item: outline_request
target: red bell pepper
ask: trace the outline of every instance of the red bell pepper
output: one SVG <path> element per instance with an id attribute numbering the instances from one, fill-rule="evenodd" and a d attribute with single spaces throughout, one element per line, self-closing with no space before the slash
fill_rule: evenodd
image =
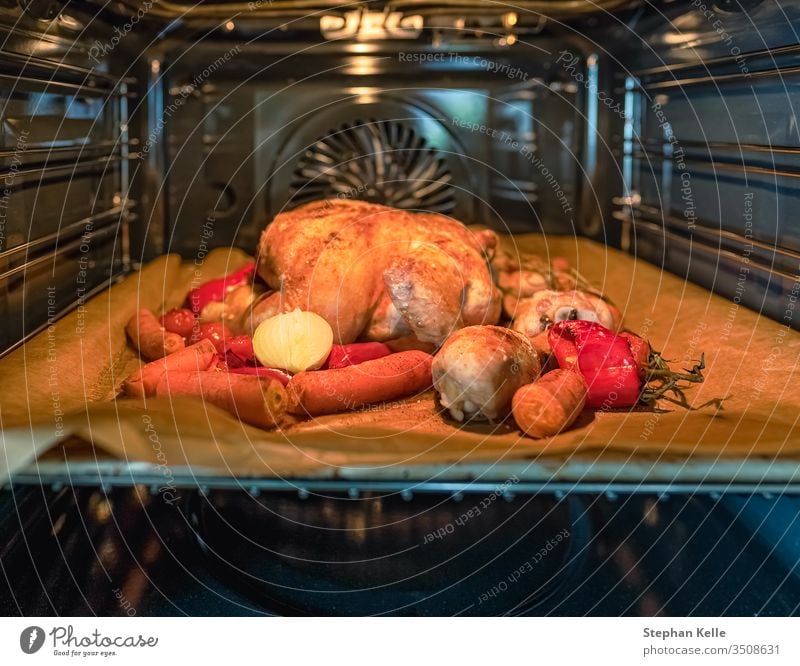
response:
<path id="1" fill-rule="evenodd" d="M 187 297 L 186 306 L 199 316 L 203 309 L 208 303 L 216 301 L 223 301 L 229 291 L 249 281 L 251 275 L 255 270 L 255 262 L 250 262 L 227 276 L 206 282 L 190 291 Z"/>
<path id="2" fill-rule="evenodd" d="M 648 404 L 670 392 L 680 398 L 679 404 L 687 407 L 679 382 L 684 381 L 698 383 L 703 381 L 702 371 L 704 367 L 702 356 L 698 365 L 684 373 L 673 373 L 660 356 L 652 350 L 647 341 L 631 333 L 617 334 L 595 322 L 576 320 L 565 320 L 554 325 L 549 329 L 548 340 L 560 367 L 577 369 L 585 379 L 588 389 L 586 407 L 603 409 L 631 407 L 641 402 Z M 648 386 L 650 381 L 658 381 L 657 386 Z"/>
<path id="3" fill-rule="evenodd" d="M 393 353 L 392 351 L 386 344 L 378 342 L 368 342 L 364 343 L 356 343 L 344 345 L 333 345 L 330 353 L 323 369 L 336 369 L 358 364 L 366 361 L 380 358 Z"/>
<path id="4" fill-rule="evenodd" d="M 246 366 L 234 368 L 228 367 L 228 372 L 235 374 L 239 374 L 255 376 L 262 378 L 277 379 L 282 385 L 286 386 L 291 378 L 291 375 L 279 369 L 269 368 L 261 366 L 258 367 Z"/>
<path id="5" fill-rule="evenodd" d="M 238 335 L 227 340 L 227 351 L 235 355 L 244 364 L 248 364 L 253 365 L 257 364 L 257 360 L 255 356 L 252 339 L 249 335 Z"/>
<path id="6" fill-rule="evenodd" d="M 604 408 L 629 407 L 637 404 L 642 387 L 637 365 L 627 341 L 601 325 L 594 322 L 579 320 L 566 320 L 552 326 L 547 337 L 560 368 L 577 369 L 585 379 L 588 390 L 586 406 L 593 409 Z"/>

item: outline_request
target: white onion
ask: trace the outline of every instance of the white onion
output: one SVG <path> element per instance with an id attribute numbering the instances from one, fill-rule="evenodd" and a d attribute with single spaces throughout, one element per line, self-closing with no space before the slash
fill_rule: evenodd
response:
<path id="1" fill-rule="evenodd" d="M 333 343 L 333 330 L 325 319 L 315 313 L 297 309 L 291 312 L 273 316 L 258 325 L 253 336 L 253 346 L 255 355 L 261 364 L 267 367 L 282 369 L 294 373 L 318 368 L 323 365 L 329 354 Z"/>

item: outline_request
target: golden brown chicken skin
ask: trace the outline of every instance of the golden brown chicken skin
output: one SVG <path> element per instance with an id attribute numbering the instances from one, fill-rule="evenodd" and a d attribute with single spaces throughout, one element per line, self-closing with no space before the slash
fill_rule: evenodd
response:
<path id="1" fill-rule="evenodd" d="M 315 312 L 331 323 L 337 343 L 349 343 L 358 339 L 385 340 L 411 335 L 423 342 L 441 344 L 451 332 L 468 325 L 497 323 L 500 315 L 500 294 L 493 284 L 486 257 L 498 240 L 494 232 L 473 233 L 459 222 L 442 215 L 404 211 L 365 202 L 335 199 L 315 202 L 276 216 L 263 233 L 259 244 L 258 273 L 276 293 L 270 299 L 270 306 L 282 312 L 298 308 Z"/>
<path id="2" fill-rule="evenodd" d="M 616 328 L 619 323 L 615 318 L 615 314 L 610 305 L 597 295 L 576 290 L 560 291 L 544 290 L 536 293 L 533 297 L 519 300 L 513 314 L 512 328 L 532 338 L 545 331 L 549 325 L 565 320 L 574 319 L 595 321 L 610 329 Z"/>
<path id="3" fill-rule="evenodd" d="M 534 381 L 541 369 L 537 354 L 526 336 L 506 328 L 495 326 L 473 326 L 462 329 L 450 336 L 434 358 L 432 369 L 434 384 L 442 404 L 456 420 L 470 419 L 496 421 L 503 418 L 510 410 L 513 396 L 517 389 Z"/>

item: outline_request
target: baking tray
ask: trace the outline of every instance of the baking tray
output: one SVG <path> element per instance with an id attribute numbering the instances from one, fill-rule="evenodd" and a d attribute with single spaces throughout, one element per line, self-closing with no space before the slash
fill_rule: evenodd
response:
<path id="1" fill-rule="evenodd" d="M 225 413 L 190 400 L 113 400 L 121 380 L 141 363 L 125 341 L 124 324 L 137 307 L 166 308 L 180 304 L 192 280 L 213 278 L 235 269 L 249 258 L 239 250 L 216 250 L 198 264 L 165 255 L 58 322 L 1 361 L 0 414 L 7 462 L 18 480 L 123 484 L 168 482 L 174 485 L 234 485 L 256 489 L 277 483 L 297 487 L 350 487 L 355 492 L 381 482 L 410 492 L 444 482 L 454 493 L 478 483 L 511 491 L 545 487 L 560 491 L 580 485 L 671 490 L 747 487 L 771 492 L 794 490 L 800 454 L 800 398 L 795 380 L 800 349 L 800 334 L 791 328 L 795 302 L 787 300 L 786 320 L 776 322 L 623 253 L 585 239 L 523 235 L 502 239 L 511 251 L 534 252 L 546 258 L 562 255 L 624 310 L 626 327 L 649 338 L 674 365 L 689 366 L 704 352 L 707 382 L 690 390 L 687 397 L 700 409 L 689 411 L 664 402 L 657 411 L 585 412 L 571 431 L 541 442 L 523 437 L 512 423 L 460 428 L 442 415 L 432 393 L 379 408 L 324 417 L 278 432 L 265 432 L 243 425 Z"/>

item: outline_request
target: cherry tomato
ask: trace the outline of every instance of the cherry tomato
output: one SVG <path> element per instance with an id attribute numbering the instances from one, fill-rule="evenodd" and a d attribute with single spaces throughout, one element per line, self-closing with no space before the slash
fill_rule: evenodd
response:
<path id="1" fill-rule="evenodd" d="M 167 331 L 178 334 L 185 338 L 191 338 L 195 324 L 194 315 L 190 309 L 182 308 L 176 308 L 165 313 L 161 318 L 161 324 Z"/>
<path id="2" fill-rule="evenodd" d="M 213 322 L 200 325 L 192 334 L 190 342 L 195 343 L 203 339 L 208 339 L 213 343 L 219 354 L 224 354 L 227 344 L 227 340 L 232 337 L 230 331 L 223 323 Z"/>

